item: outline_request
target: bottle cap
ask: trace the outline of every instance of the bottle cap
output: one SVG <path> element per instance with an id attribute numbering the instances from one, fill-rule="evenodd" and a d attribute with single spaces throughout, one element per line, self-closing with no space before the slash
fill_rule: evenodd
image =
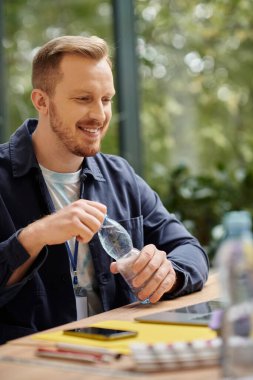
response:
<path id="1" fill-rule="evenodd" d="M 251 230 L 252 226 L 251 216 L 249 212 L 245 211 L 233 211 L 225 214 L 223 218 L 223 225 L 226 231 L 232 232 L 235 231 L 247 230 Z"/>

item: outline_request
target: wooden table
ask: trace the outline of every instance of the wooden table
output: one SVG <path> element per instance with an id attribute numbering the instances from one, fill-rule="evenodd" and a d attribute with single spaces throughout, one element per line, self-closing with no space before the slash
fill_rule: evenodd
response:
<path id="1" fill-rule="evenodd" d="M 128 379 L 135 380 L 139 379 L 151 380 L 155 379 L 160 380 L 167 380 L 171 379 L 175 380 L 192 379 L 196 380 L 209 379 L 216 380 L 220 378 L 219 372 L 219 368 L 190 369 L 177 371 L 158 372 L 146 374 L 134 371 L 131 358 L 126 356 L 121 359 L 109 364 L 80 364 L 76 362 L 39 358 L 35 356 L 35 348 L 42 345 L 41 341 L 36 341 L 34 334 L 33 339 L 26 337 L 11 341 L 0 347 L 0 380 L 43 380 L 47 379 L 60 380 L 100 380 L 108 379 L 113 380 Z M 139 303 L 135 303 L 75 322 L 65 325 L 64 327 L 72 328 L 107 320 L 126 320 L 130 321 L 139 316 L 152 313 L 159 311 L 173 309 L 208 300 L 219 297 L 219 292 L 216 275 L 212 274 L 207 283 L 202 291 L 170 301 L 163 301 L 153 305 L 143 305 Z M 62 330 L 62 326 L 57 328 Z"/>

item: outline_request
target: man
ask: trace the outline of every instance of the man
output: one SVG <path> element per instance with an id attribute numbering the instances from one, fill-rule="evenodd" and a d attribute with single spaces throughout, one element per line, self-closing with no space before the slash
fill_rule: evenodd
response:
<path id="1" fill-rule="evenodd" d="M 99 153 L 101 141 L 107 131 L 111 117 L 111 103 L 115 92 L 110 60 L 106 43 L 98 37 L 84 37 L 64 36 L 50 41 L 39 50 L 34 59 L 32 76 L 33 88 L 31 99 L 38 113 L 38 120 L 29 119 L 11 136 L 10 141 L 0 146 L 0 332 L 1 342 L 49 328 L 136 301 L 135 297 L 118 271 L 117 264 L 105 253 L 98 239 L 98 233 L 106 215 L 120 222 L 130 233 L 134 247 L 142 251 L 133 266 L 133 271 L 136 275 L 133 281 L 133 286 L 141 289 L 137 295 L 140 301 L 149 297 L 151 303 L 200 290 L 208 276 L 208 260 L 197 240 L 191 236 L 179 221 L 163 207 L 159 198 L 122 158 Z"/>

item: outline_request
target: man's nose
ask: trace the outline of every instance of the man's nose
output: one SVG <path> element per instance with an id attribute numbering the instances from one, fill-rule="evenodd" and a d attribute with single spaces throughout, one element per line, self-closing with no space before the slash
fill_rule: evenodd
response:
<path id="1" fill-rule="evenodd" d="M 104 107 L 102 102 L 94 102 L 91 106 L 89 112 L 89 117 L 92 119 L 96 120 L 100 123 L 102 123 L 105 121 L 106 117 Z"/>

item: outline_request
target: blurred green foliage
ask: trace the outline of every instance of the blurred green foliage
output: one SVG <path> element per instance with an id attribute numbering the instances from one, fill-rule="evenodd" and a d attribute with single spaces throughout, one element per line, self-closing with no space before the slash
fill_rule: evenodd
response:
<path id="1" fill-rule="evenodd" d="M 169 210 L 174 210 L 180 218 L 207 248 L 209 255 L 213 255 L 218 239 L 215 226 L 219 224 L 224 213 L 234 209 L 247 209 L 253 214 L 251 191 L 252 187 L 253 134 L 252 129 L 253 103 L 253 82 L 250 78 L 253 65 L 253 36 L 252 31 L 253 17 L 251 0 L 226 0 L 186 1 L 166 0 L 160 1 L 144 0 L 135 2 L 138 31 L 138 52 L 140 64 L 140 75 L 142 79 L 142 110 L 141 115 L 145 156 L 145 177 L 152 187 L 157 190 Z"/>
<path id="2" fill-rule="evenodd" d="M 171 171 L 168 183 L 168 195 L 165 202 L 166 207 L 170 210 L 176 210 L 179 217 L 190 231 L 201 240 L 202 244 L 206 247 L 210 258 L 212 260 L 219 244 L 223 237 L 223 231 L 220 224 L 224 214 L 229 211 L 242 209 L 247 210 L 253 215 L 252 195 L 253 181 L 253 168 L 251 164 L 238 171 L 231 170 L 225 165 L 220 165 L 211 173 L 193 174 L 187 165 L 179 165 Z"/>
<path id="3" fill-rule="evenodd" d="M 253 139 L 252 128 L 253 106 L 253 82 L 251 78 L 253 63 L 253 38 L 252 29 L 253 23 L 252 0 L 181 0 L 134 0 L 137 37 L 137 52 L 139 64 L 142 135 L 145 166 L 144 177 L 159 194 L 169 210 L 174 211 L 207 249 L 211 257 L 216 245 L 215 226 L 219 223 L 224 212 L 234 209 L 247 209 L 253 214 L 251 191 L 253 183 Z M 59 0 L 54 2 L 47 0 L 13 0 L 4 2 L 5 20 L 5 33 L 4 42 L 8 83 L 8 121 L 12 132 L 26 117 L 35 116 L 30 100 L 30 64 L 32 56 L 37 47 L 49 39 L 64 34 L 100 35 L 113 46 L 112 8 L 110 0 Z M 104 152 L 118 153 L 118 117 L 115 105 L 111 129 L 103 144 Z"/>

